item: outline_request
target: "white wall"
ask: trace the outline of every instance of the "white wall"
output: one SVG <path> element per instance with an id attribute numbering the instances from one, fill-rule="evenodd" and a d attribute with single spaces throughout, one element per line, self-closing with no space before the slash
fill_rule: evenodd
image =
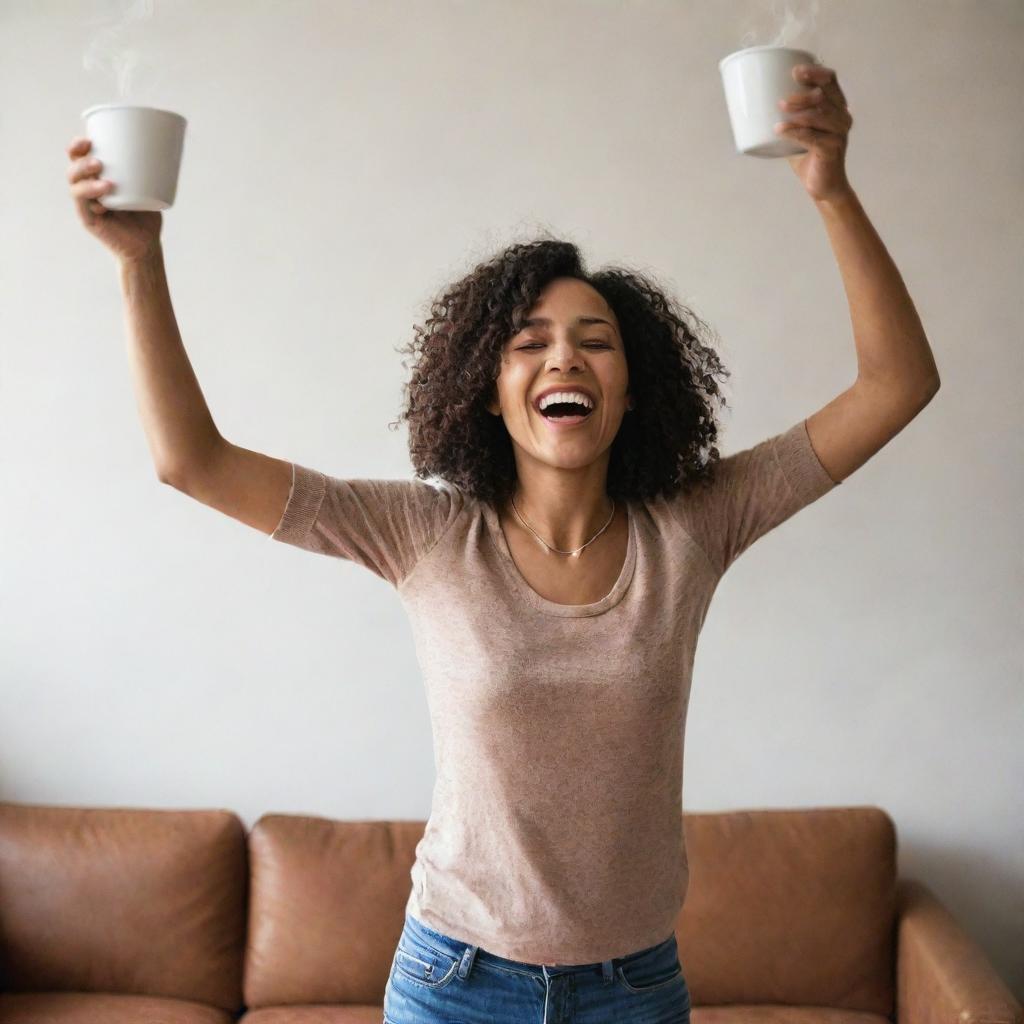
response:
<path id="1" fill-rule="evenodd" d="M 619 260 L 650 269 L 721 333 L 735 411 L 721 450 L 741 449 L 819 408 L 852 382 L 857 367 L 845 294 L 821 219 L 786 162 L 739 158 L 733 149 L 716 61 L 737 47 L 769 39 L 767 11 L 739 2 L 407 2 L 163 4 L 128 36 L 153 61 L 134 101 L 179 110 L 190 119 L 177 203 L 164 217 L 164 246 L 179 328 L 219 428 L 232 441 L 341 476 L 411 476 L 405 432 L 386 429 L 398 412 L 403 371 L 398 352 L 437 289 L 501 246 L 546 227 L 581 245 L 593 267 Z M 835 68 L 856 116 L 848 157 L 850 179 L 903 274 L 935 350 L 944 388 L 921 416 L 837 491 L 747 552 L 720 586 L 699 646 L 687 739 L 685 805 L 689 810 L 865 804 L 884 806 L 899 826 L 900 870 L 932 885 L 1024 998 L 1021 573 L 1021 51 L 1024 8 L 1014 1 L 891 3 L 825 4 L 814 31 L 797 39 Z M 0 7 L 0 258 L 2 591 L 0 799 L 63 804 L 233 808 L 250 825 L 267 810 L 352 818 L 426 818 L 434 773 L 428 719 L 407 621 L 396 593 L 364 568 L 283 546 L 157 482 L 131 390 L 116 263 L 78 224 L 67 190 L 65 150 L 87 105 L 117 99 L 113 79 L 82 69 L 84 48 L 118 4 L 5 2 Z"/>

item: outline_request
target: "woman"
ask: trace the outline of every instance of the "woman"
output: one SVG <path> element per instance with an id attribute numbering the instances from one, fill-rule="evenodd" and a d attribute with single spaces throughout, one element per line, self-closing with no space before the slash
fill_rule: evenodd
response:
<path id="1" fill-rule="evenodd" d="M 696 640 L 719 579 L 752 543 L 839 484 L 911 420 L 938 390 L 938 373 L 912 303 L 846 179 L 843 160 L 851 120 L 834 72 L 817 66 L 793 71 L 819 90 L 791 97 L 789 134 L 808 148 L 790 162 L 824 218 L 850 300 L 860 370 L 855 384 L 814 415 L 744 451 L 721 459 L 717 447 L 718 378 L 728 376 L 694 319 L 643 276 L 616 268 L 590 275 L 572 244 L 550 239 L 511 247 L 449 288 L 407 350 L 416 359 L 406 397 L 415 480 L 341 479 L 232 445 L 220 436 L 202 398 L 174 323 L 159 244 L 160 214 L 114 214 L 97 205 L 99 168 L 79 159 L 72 164 L 72 192 L 85 225 L 119 255 L 140 411 L 161 480 L 287 544 L 359 563 L 394 585 L 410 615 L 431 713 L 437 772 L 430 818 L 417 849 L 405 922 L 385 993 L 384 1020 L 404 1024 L 486 1018 L 509 1022 L 688 1021 L 691 1002 L 674 935 L 688 880 L 681 809 L 683 738 Z M 68 151 L 75 158 L 89 148 L 83 139 Z"/>

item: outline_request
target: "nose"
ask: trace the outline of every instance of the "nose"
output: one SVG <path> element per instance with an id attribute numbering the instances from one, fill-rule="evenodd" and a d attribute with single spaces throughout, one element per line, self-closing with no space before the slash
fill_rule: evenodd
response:
<path id="1" fill-rule="evenodd" d="M 557 369 L 561 369 L 570 366 L 582 367 L 583 361 L 581 350 L 567 339 L 553 341 L 547 361 L 548 365 Z"/>

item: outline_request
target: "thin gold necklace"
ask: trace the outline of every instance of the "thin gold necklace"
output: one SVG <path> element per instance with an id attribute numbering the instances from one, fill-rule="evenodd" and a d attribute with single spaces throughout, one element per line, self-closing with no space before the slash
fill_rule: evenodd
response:
<path id="1" fill-rule="evenodd" d="M 510 496 L 511 503 L 516 516 L 519 520 L 548 550 L 567 555 L 578 557 L 581 551 L 600 536 L 607 528 L 615 514 L 616 504 L 614 499 L 612 499 L 612 511 L 607 521 L 593 537 L 581 546 L 576 549 L 569 551 L 565 551 L 555 548 L 547 543 L 521 516 L 513 498 Z"/>

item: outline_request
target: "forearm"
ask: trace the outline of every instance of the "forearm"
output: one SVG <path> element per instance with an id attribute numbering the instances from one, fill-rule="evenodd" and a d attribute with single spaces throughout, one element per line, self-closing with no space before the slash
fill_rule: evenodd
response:
<path id="1" fill-rule="evenodd" d="M 913 396 L 938 387 L 939 375 L 923 326 L 898 270 L 853 191 L 841 199 L 816 202 L 839 266 L 848 301 L 855 340 L 859 379 L 885 385 Z"/>
<path id="2" fill-rule="evenodd" d="M 137 261 L 123 261 L 118 265 L 124 301 L 124 317 L 128 340 L 128 353 L 137 404 L 158 477 L 168 483 L 187 467 L 201 461 L 221 438 L 207 406 L 183 345 L 171 303 L 162 250 L 159 244 L 152 255 Z"/>

